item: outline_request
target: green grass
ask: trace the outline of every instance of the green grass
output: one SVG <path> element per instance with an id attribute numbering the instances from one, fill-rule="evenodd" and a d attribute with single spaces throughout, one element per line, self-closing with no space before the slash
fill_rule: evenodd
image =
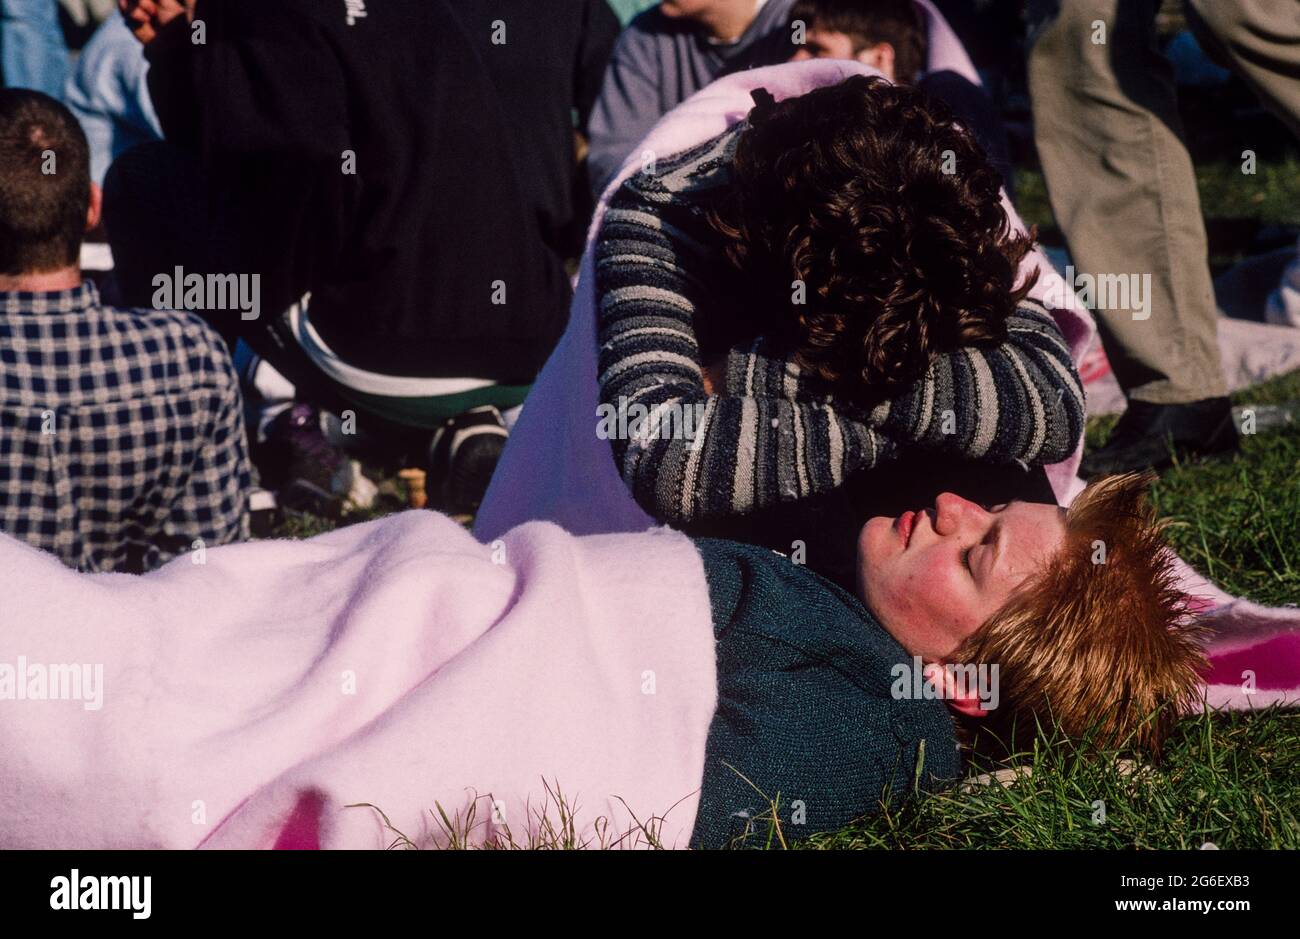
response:
<path id="1" fill-rule="evenodd" d="M 1196 166 L 1196 173 L 1203 214 L 1210 220 L 1251 219 L 1267 224 L 1294 225 L 1300 218 L 1300 157 L 1289 156 L 1273 162 L 1260 162 L 1253 176 L 1243 175 L 1240 163 L 1218 161 Z M 1021 168 L 1016 171 L 1017 209 L 1028 224 L 1036 224 L 1045 228 L 1054 228 L 1055 224 L 1042 174 L 1037 170 Z"/>
<path id="2" fill-rule="evenodd" d="M 1176 467 L 1163 473 L 1153 492 L 1161 515 L 1170 519 L 1169 540 L 1182 557 L 1229 592 L 1269 605 L 1300 603 L 1300 425 L 1286 429 L 1243 435 L 1240 455 L 1230 460 L 1212 460 Z M 1245 407 L 1300 401 L 1300 371 L 1233 396 L 1235 403 Z"/>
<path id="3" fill-rule="evenodd" d="M 1068 745 L 1041 746 L 1021 763 L 1030 767 L 1029 775 L 1005 786 L 996 783 L 964 792 L 958 789 L 905 801 L 840 832 L 808 838 L 803 847 L 825 849 L 868 848 L 1146 849 L 1198 849 L 1208 841 L 1222 849 L 1259 848 L 1300 848 L 1300 713 L 1273 711 L 1254 714 L 1235 713 L 1186 719 L 1177 729 L 1161 766 L 1127 773 L 1113 757 L 1081 755 Z"/>

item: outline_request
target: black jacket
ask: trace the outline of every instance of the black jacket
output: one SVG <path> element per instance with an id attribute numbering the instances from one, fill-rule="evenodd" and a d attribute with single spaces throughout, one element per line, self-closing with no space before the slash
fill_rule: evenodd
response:
<path id="1" fill-rule="evenodd" d="M 526 200 L 548 245 L 563 259 L 580 253 L 593 206 L 584 168 L 581 174 L 575 160 L 575 129 L 584 135 L 621 25 L 606 0 L 457 0 L 451 5 L 488 70 L 503 105 Z"/>
<path id="2" fill-rule="evenodd" d="M 481 377 L 513 382 L 531 381 L 565 326 L 568 285 L 526 205 L 503 109 L 483 62 L 444 0 L 374 0 L 345 4 L 344 0 L 200 0 L 195 20 L 202 20 L 205 42 L 195 45 L 196 31 L 178 17 L 149 48 L 151 94 L 168 140 L 196 149 L 210 179 L 211 231 L 228 232 L 217 252 L 228 272 L 262 274 L 262 310 L 278 311 L 311 290 L 311 322 L 340 356 L 356 366 L 392 375 Z"/>

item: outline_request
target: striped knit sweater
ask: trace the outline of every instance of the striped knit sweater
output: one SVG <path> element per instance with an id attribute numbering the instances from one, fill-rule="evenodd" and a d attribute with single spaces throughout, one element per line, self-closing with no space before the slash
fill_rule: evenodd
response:
<path id="1" fill-rule="evenodd" d="M 735 301 L 734 281 L 704 215 L 709 200 L 729 181 L 735 144 L 748 123 L 742 121 L 711 141 L 659 162 L 655 172 L 633 175 L 611 199 L 596 246 L 595 275 L 599 322 L 598 374 L 603 411 L 625 415 L 622 434 L 610 434 L 616 465 L 639 505 L 656 518 L 677 525 L 740 514 L 834 490 L 851 475 L 871 468 L 909 446 L 997 463 L 1050 464 L 1073 453 L 1084 427 L 1083 389 L 1065 341 L 1045 307 L 1027 300 L 1008 321 L 1007 341 L 991 348 L 965 348 L 937 358 L 913 388 L 867 413 L 837 404 L 802 376 L 796 363 L 766 352 L 763 341 L 727 353 L 726 387 L 714 395 L 705 391 L 696 314 Z"/>

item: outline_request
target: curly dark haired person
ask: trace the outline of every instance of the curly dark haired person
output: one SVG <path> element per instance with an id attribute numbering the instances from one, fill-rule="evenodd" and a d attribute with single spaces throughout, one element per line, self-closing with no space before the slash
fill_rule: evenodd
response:
<path id="1" fill-rule="evenodd" d="M 718 524 L 792 507 L 804 532 L 810 528 L 803 506 L 911 453 L 999 466 L 1043 466 L 1072 454 L 1083 430 L 1083 393 L 1066 345 L 1048 311 L 1026 297 L 1032 283 L 1017 283 L 1018 264 L 1031 242 L 1012 230 L 1001 204 L 997 177 L 976 142 L 956 125 L 946 108 L 917 89 L 859 76 L 778 104 L 765 96 L 746 119 L 717 137 L 630 178 L 611 200 L 595 250 L 601 403 L 624 411 L 638 404 L 652 415 L 697 414 L 692 434 L 649 433 L 611 440 L 614 460 L 640 506 L 657 518 L 689 531 L 766 541 Z"/>
<path id="2" fill-rule="evenodd" d="M 956 126 L 941 102 L 876 79 L 856 78 L 760 110 L 737 140 L 731 182 L 708 217 L 725 239 L 725 253 L 749 288 L 743 318 L 755 335 L 766 335 L 794 353 L 798 362 L 847 398 L 869 406 L 899 392 L 921 377 L 933 354 L 1006 340 L 1006 322 L 1033 283 L 1016 284 L 1018 265 L 1032 245 L 1030 238 L 1013 233 L 1000 201 L 1000 181 L 972 137 Z M 789 304 L 773 303 L 797 282 L 803 286 Z"/>

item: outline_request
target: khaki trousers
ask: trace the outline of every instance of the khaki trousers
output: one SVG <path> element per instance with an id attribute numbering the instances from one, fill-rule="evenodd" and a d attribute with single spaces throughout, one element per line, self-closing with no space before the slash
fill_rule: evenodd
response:
<path id="1" fill-rule="evenodd" d="M 1184 143 L 1171 67 L 1158 47 L 1155 25 L 1160 0 L 1029 0 L 1030 41 L 1028 71 L 1039 151 L 1054 213 L 1065 235 L 1081 282 L 1131 286 L 1133 290 L 1094 290 L 1094 303 L 1102 340 L 1116 376 L 1129 398 L 1155 403 L 1182 403 L 1225 394 L 1216 335 L 1217 310 L 1208 266 L 1206 238 L 1192 164 Z M 1300 0 L 1187 0 L 1187 14 L 1205 50 L 1244 77 L 1269 106 L 1300 136 Z"/>

